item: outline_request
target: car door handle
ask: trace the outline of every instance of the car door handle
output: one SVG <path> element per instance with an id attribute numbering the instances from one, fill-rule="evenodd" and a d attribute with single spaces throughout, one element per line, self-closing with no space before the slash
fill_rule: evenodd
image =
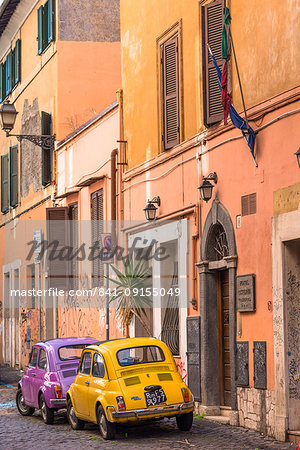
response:
<path id="1" fill-rule="evenodd" d="M 89 381 L 85 381 L 85 384 L 88 385 L 91 383 Z"/>
<path id="2" fill-rule="evenodd" d="M 36 376 L 36 373 L 33 373 L 30 375 L 35 376 Z"/>

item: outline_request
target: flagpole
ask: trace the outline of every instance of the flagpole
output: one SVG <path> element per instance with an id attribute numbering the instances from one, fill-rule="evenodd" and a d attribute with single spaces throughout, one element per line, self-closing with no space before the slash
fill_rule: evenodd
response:
<path id="1" fill-rule="evenodd" d="M 245 105 L 242 87 L 237 62 L 234 45 L 233 41 L 230 27 L 228 27 L 230 38 L 231 43 L 233 51 L 234 58 L 235 64 L 236 69 L 238 78 L 239 86 L 240 89 L 243 106 L 245 117 L 248 133 L 249 133 L 249 127 L 247 115 Z"/>

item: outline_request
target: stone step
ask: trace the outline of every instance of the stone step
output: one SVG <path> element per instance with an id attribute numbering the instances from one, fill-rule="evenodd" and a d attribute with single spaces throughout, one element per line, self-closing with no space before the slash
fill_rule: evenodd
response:
<path id="1" fill-rule="evenodd" d="M 300 443 L 300 430 L 288 430 L 287 434 L 288 436 L 288 440 L 293 443 L 298 444 Z"/>
<path id="2" fill-rule="evenodd" d="M 224 416 L 220 415 L 221 416 L 205 416 L 204 419 L 207 420 L 215 422 L 226 425 L 230 424 L 229 423 L 229 417 Z"/>

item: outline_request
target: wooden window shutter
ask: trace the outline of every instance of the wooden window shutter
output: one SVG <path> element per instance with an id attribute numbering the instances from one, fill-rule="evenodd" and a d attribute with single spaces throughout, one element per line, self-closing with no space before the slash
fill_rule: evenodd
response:
<path id="1" fill-rule="evenodd" d="M 202 31 L 203 53 L 203 63 L 204 113 L 205 124 L 208 125 L 221 121 L 223 117 L 223 110 L 221 102 L 221 94 L 219 88 L 217 74 L 208 50 L 207 44 L 209 44 L 218 65 L 222 71 L 223 61 L 221 55 L 222 32 L 224 16 L 224 0 L 216 0 L 204 6 L 202 10 Z"/>
<path id="2" fill-rule="evenodd" d="M 254 193 L 252 194 L 246 195 L 241 197 L 241 204 L 242 216 L 250 215 L 252 214 L 256 214 L 256 193 Z"/>
<path id="3" fill-rule="evenodd" d="M 3 63 L 1 63 L 0 68 L 0 102 L 2 102 L 4 100 L 5 96 L 5 88 L 4 75 L 3 70 L 4 72 Z"/>
<path id="4" fill-rule="evenodd" d="M 54 38 L 54 1 L 52 0 L 48 0 L 47 22 L 47 43 L 49 44 Z"/>
<path id="5" fill-rule="evenodd" d="M 163 90 L 163 139 L 164 149 L 165 151 L 180 143 L 179 107 L 179 78 L 178 55 L 178 35 L 164 43 L 161 47 L 162 80 Z"/>
<path id="6" fill-rule="evenodd" d="M 91 195 L 91 207 L 92 229 L 92 245 L 97 242 L 99 243 L 99 249 L 96 253 L 100 252 L 101 246 L 101 235 L 104 231 L 103 222 L 103 190 L 101 189 Z M 92 283 L 93 287 L 98 287 L 103 285 L 103 280 L 104 270 L 102 261 L 98 257 L 92 261 Z"/>
<path id="7" fill-rule="evenodd" d="M 42 147 L 42 185 L 44 186 L 50 183 L 52 178 L 52 150 Z M 52 119 L 51 114 L 41 111 L 41 131 L 42 135 L 52 135 Z"/>
<path id="8" fill-rule="evenodd" d="M 48 1 L 44 4 L 43 11 L 43 51 L 48 45 L 48 14 L 49 8 Z"/>
<path id="9" fill-rule="evenodd" d="M 19 38 L 16 42 L 16 43 L 14 51 L 14 85 L 16 85 L 20 80 L 20 72 L 21 50 L 21 42 Z"/>
<path id="10" fill-rule="evenodd" d="M 17 145 L 10 148 L 10 205 L 15 207 L 18 203 L 18 189 L 19 185 L 18 180 L 18 147 Z"/>
<path id="11" fill-rule="evenodd" d="M 70 232 L 70 244 L 73 249 L 75 254 L 78 250 L 79 244 L 79 235 L 78 212 L 78 203 L 75 203 L 69 206 Z M 79 260 L 75 258 L 70 261 L 70 284 L 73 290 L 78 288 L 79 274 Z"/>
<path id="12" fill-rule="evenodd" d="M 38 54 L 41 54 L 43 50 L 43 6 L 40 6 L 40 8 L 38 8 Z"/>
<path id="13" fill-rule="evenodd" d="M 68 258 L 68 252 L 63 250 L 65 248 L 69 245 L 69 226 L 68 207 L 54 207 L 54 208 L 46 208 L 47 232 L 48 249 L 47 251 L 47 262 L 49 286 L 51 287 L 63 289 L 68 289 L 69 270 L 70 258 Z"/>
<path id="14" fill-rule="evenodd" d="M 6 62 L 6 95 L 7 95 L 11 92 L 12 88 L 12 52 L 11 52 L 7 55 Z"/>
<path id="15" fill-rule="evenodd" d="M 8 154 L 1 156 L 1 211 L 4 213 L 8 211 L 9 207 L 9 163 Z"/>

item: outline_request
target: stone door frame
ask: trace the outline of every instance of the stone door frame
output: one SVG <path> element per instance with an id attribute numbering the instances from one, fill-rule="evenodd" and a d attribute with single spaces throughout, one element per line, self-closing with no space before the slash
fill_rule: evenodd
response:
<path id="1" fill-rule="evenodd" d="M 229 318 L 231 381 L 231 405 L 232 411 L 237 411 L 236 366 L 236 278 L 237 256 L 235 236 L 233 224 L 229 213 L 219 200 L 215 199 L 205 221 L 200 249 L 200 255 L 201 259 L 197 265 L 200 279 L 200 304 L 201 326 L 201 389 L 202 397 L 201 401 L 203 411 L 210 415 L 220 415 L 219 380 L 218 335 L 218 323 L 217 319 L 218 315 L 217 305 L 218 287 L 218 272 L 227 269 L 229 273 Z M 212 227 L 218 223 L 222 226 L 226 234 L 228 249 L 228 256 L 216 261 L 209 261 L 207 257 L 207 244 L 208 244 Z"/>
<path id="2" fill-rule="evenodd" d="M 300 219 L 300 209 L 276 216 L 271 218 L 272 234 L 272 273 L 273 295 L 273 318 L 274 342 L 275 389 L 275 438 L 279 440 L 285 440 L 288 427 L 289 410 L 288 397 L 288 383 L 286 353 L 287 344 L 286 335 L 286 323 L 284 285 L 284 246 L 287 241 L 295 240 L 300 238 L 300 231 L 299 227 Z"/>

